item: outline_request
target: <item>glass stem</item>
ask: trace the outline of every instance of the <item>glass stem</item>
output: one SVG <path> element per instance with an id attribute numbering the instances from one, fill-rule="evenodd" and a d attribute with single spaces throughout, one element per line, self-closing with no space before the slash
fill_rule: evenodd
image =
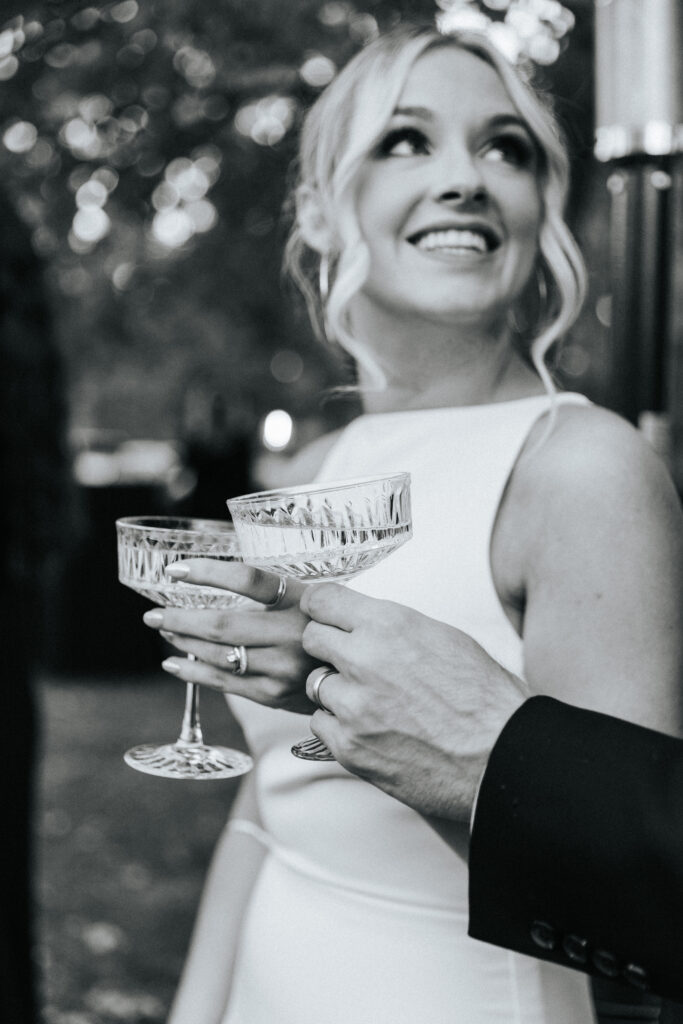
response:
<path id="1" fill-rule="evenodd" d="M 177 743 L 181 745 L 203 744 L 203 738 L 199 715 L 199 686 L 189 682 L 186 687 L 186 696 L 184 713 L 181 731 Z M 188 655 L 188 660 L 195 660 L 194 655 Z"/>

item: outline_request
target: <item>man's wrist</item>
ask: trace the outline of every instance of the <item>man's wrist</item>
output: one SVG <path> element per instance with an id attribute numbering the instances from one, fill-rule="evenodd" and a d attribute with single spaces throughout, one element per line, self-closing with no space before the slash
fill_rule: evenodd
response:
<path id="1" fill-rule="evenodd" d="M 520 700 L 501 724 L 500 728 L 492 745 L 487 754 L 485 762 L 480 771 L 477 783 L 474 792 L 469 818 L 469 832 L 471 836 L 473 831 L 480 792 L 482 787 L 490 759 L 494 749 L 506 727 L 512 718 L 526 702 L 529 699 L 527 695 Z"/>

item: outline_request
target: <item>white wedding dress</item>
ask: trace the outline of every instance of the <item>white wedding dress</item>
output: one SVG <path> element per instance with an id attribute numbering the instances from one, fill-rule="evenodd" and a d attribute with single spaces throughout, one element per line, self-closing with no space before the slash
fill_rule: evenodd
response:
<path id="1" fill-rule="evenodd" d="M 231 706 L 242 724 L 253 754 L 267 855 L 248 907 L 230 1000 L 222 1024 L 524 1024 L 590 1024 L 594 1019 L 585 976 L 468 938 L 468 868 L 415 812 L 334 764 L 305 762 L 290 755 L 291 744 L 307 735 L 307 717 L 262 707 L 245 699 L 231 698 Z M 522 675 L 522 644 L 499 603 L 489 567 L 489 543 L 498 505 L 518 454 L 534 422 L 549 406 L 543 396 L 491 405 L 364 415 L 347 426 L 329 455 L 318 478 L 331 480 L 401 471 L 411 472 L 414 537 L 404 547 L 350 585 L 365 593 L 405 604 L 471 633 L 499 662 Z M 561 395 L 559 402 L 583 402 L 581 395 Z"/>

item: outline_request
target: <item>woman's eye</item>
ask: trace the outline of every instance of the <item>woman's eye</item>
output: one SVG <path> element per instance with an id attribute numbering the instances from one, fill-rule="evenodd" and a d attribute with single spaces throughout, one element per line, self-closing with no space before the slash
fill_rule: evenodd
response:
<path id="1" fill-rule="evenodd" d="M 535 151 L 531 142 L 517 135 L 509 135 L 495 138 L 488 143 L 484 154 L 486 159 L 495 162 L 504 162 L 520 167 L 525 167 L 533 162 Z"/>
<path id="2" fill-rule="evenodd" d="M 382 141 L 379 147 L 379 156 L 411 156 L 426 153 L 428 149 L 428 143 L 424 134 L 419 129 L 407 128 L 399 128 L 389 132 Z"/>

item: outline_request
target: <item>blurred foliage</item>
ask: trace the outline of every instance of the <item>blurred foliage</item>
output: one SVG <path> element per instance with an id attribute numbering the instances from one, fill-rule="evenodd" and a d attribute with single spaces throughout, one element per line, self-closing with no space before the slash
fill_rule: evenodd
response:
<path id="1" fill-rule="evenodd" d="M 437 11 L 433 0 L 362 0 L 362 5 L 325 0 L 129 0 L 88 6 L 74 2 L 11 3 L 0 36 L 0 174 L 14 206 L 30 230 L 34 250 L 46 262 L 58 340 L 66 362 L 72 425 L 153 437 L 184 436 L 220 394 L 232 432 L 251 431 L 269 407 L 284 407 L 297 418 L 323 417 L 328 426 L 351 415 L 348 403 L 331 402 L 321 409 L 320 392 L 347 372 L 340 358 L 313 338 L 302 307 L 281 279 L 281 254 L 289 223 L 285 203 L 301 115 L 333 73 L 369 38 L 402 18 L 432 22 Z M 557 63 L 543 71 L 544 82 L 559 96 L 559 107 L 578 165 L 578 194 L 584 195 L 592 135 L 591 0 L 568 0 L 577 22 Z"/>

